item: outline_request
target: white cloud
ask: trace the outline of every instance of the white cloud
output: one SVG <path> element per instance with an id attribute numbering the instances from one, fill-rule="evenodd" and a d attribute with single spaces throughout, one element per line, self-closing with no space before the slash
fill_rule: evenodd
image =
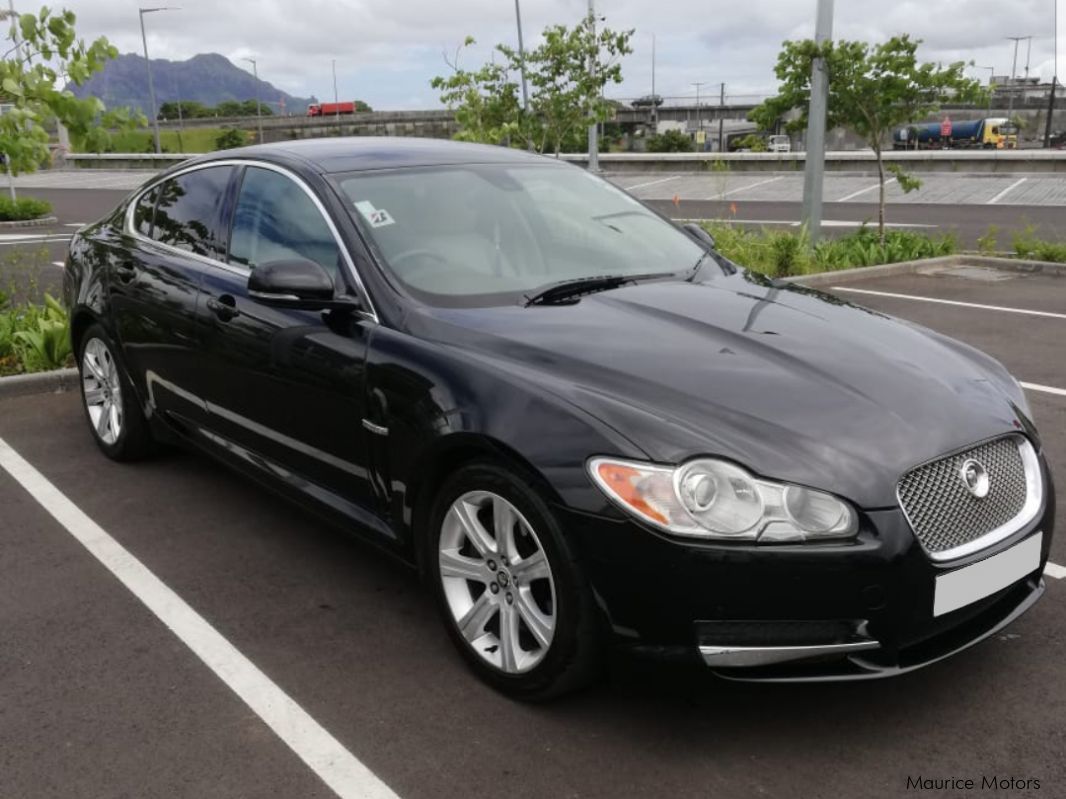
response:
<path id="1" fill-rule="evenodd" d="M 243 56 L 257 57 L 261 77 L 294 94 L 332 97 L 331 59 L 336 59 L 341 96 L 361 98 L 380 108 L 423 107 L 436 101 L 427 81 L 445 69 L 440 52 L 453 50 L 467 33 L 478 38 L 477 57 L 486 57 L 495 42 L 515 43 L 514 5 L 508 0 L 489 4 L 481 0 L 254 0 L 175 0 L 183 9 L 145 16 L 151 56 L 181 60 L 200 52 L 219 52 L 236 61 Z M 766 93 L 774 87 L 773 64 L 782 39 L 812 35 L 815 0 L 658 0 L 598 0 L 597 9 L 613 28 L 635 28 L 634 53 L 624 64 L 626 83 L 609 94 L 631 98 L 651 91 L 651 35 L 657 35 L 657 92 L 668 95 L 693 95 L 692 81 L 704 81 L 710 94 L 724 81 L 730 96 Z M 996 66 L 997 75 L 1010 72 L 1012 49 L 1007 35 L 1032 35 L 1031 72 L 1050 79 L 1053 57 L 1052 4 L 1047 0 L 924 0 L 887 3 L 882 0 L 848 0 L 836 3 L 835 35 L 874 41 L 904 31 L 924 40 L 922 56 L 930 61 L 967 61 Z M 78 16 L 80 34 L 88 38 L 106 34 L 123 52 L 142 52 L 136 2 L 131 0 L 67 0 Z M 528 45 L 547 24 L 576 22 L 585 12 L 587 0 L 524 0 L 521 11 Z M 1018 73 L 1024 69 L 1026 43 L 1022 43 Z"/>

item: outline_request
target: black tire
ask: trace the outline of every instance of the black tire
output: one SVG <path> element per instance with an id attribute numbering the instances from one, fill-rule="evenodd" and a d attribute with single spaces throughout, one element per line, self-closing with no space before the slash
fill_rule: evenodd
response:
<path id="1" fill-rule="evenodd" d="M 499 691 L 517 699 L 543 701 L 583 687 L 597 675 L 603 648 L 600 625 L 590 589 L 581 567 L 549 505 L 533 486 L 535 481 L 495 462 L 476 462 L 461 468 L 444 483 L 436 495 L 429 518 L 427 572 L 435 598 L 449 635 L 458 650 L 481 679 Z M 504 498 L 519 511 L 532 528 L 548 560 L 555 589 L 554 598 L 555 629 L 551 642 L 541 660 L 529 670 L 521 673 L 510 673 L 486 661 L 462 635 L 446 598 L 439 556 L 440 541 L 446 516 L 457 499 L 471 491 L 490 492 Z"/>
<path id="2" fill-rule="evenodd" d="M 93 438 L 100 450 L 108 457 L 117 461 L 132 461 L 141 459 L 153 453 L 155 443 L 152 437 L 149 426 L 129 378 L 121 362 L 117 357 L 118 348 L 100 324 L 94 323 L 85 331 L 77 345 L 77 366 L 80 377 L 79 383 L 83 409 Z M 93 422 L 86 396 L 87 387 L 85 354 L 90 342 L 99 342 L 109 354 L 118 378 L 120 391 L 115 400 L 120 404 L 122 417 L 119 432 L 113 441 L 106 441 Z"/>

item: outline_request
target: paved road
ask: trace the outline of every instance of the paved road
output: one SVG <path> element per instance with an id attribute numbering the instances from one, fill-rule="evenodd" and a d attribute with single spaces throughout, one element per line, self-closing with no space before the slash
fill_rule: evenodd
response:
<path id="1" fill-rule="evenodd" d="M 141 465 L 115 465 L 98 454 L 85 427 L 76 394 L 5 400 L 0 407 L 0 437 L 207 621 L 399 796 L 409 799 L 499 794 L 511 797 L 904 797 L 907 776 L 1039 779 L 1040 789 L 959 793 L 975 797 L 1037 797 L 1066 795 L 1063 726 L 1066 698 L 1066 581 L 1051 579 L 1044 600 L 1003 634 L 952 660 L 891 681 L 840 685 L 750 686 L 717 681 L 698 668 L 615 660 L 605 681 L 585 693 L 547 706 L 524 706 L 499 697 L 467 674 L 413 575 L 199 455 L 171 452 Z M 0 468 L 0 797 L 328 797 L 332 793 L 267 726 L 24 490 Z M 908 299 L 844 292 L 840 296 L 920 322 L 989 349 L 1025 381 L 1066 389 L 1066 362 L 1059 355 L 1066 319 L 929 303 L 923 297 L 1066 314 L 1066 279 L 976 272 L 945 272 L 856 283 L 850 288 L 912 296 Z M 1060 475 L 1059 506 L 1066 506 L 1066 397 L 1034 390 L 1030 396 L 1055 471 Z M 1059 535 L 1051 557 L 1066 565 L 1066 535 Z"/>

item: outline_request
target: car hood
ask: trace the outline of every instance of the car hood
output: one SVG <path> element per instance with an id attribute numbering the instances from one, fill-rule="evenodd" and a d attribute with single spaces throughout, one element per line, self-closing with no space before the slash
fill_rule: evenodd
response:
<path id="1" fill-rule="evenodd" d="M 493 360 L 496 368 L 515 370 L 609 424 L 657 462 L 675 463 L 698 454 L 730 458 L 763 476 L 830 490 L 867 508 L 895 506 L 895 485 L 902 473 L 917 464 L 975 442 L 1020 428 L 1021 391 L 999 363 L 973 348 L 925 329 L 806 288 L 772 283 L 758 275 L 742 272 L 692 284 L 680 281 L 645 283 L 591 295 L 569 305 L 433 310 L 433 335 L 440 341 Z"/>

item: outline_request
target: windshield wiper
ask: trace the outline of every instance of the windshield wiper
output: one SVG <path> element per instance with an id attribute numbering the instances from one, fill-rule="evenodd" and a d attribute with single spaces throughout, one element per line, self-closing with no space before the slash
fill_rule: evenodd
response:
<path id="1" fill-rule="evenodd" d="M 613 289 L 642 280 L 670 277 L 670 273 L 649 273 L 632 275 L 605 275 L 585 277 L 560 281 L 546 286 L 524 297 L 526 307 L 537 304 L 548 304 L 577 298 L 592 293 Z"/>

